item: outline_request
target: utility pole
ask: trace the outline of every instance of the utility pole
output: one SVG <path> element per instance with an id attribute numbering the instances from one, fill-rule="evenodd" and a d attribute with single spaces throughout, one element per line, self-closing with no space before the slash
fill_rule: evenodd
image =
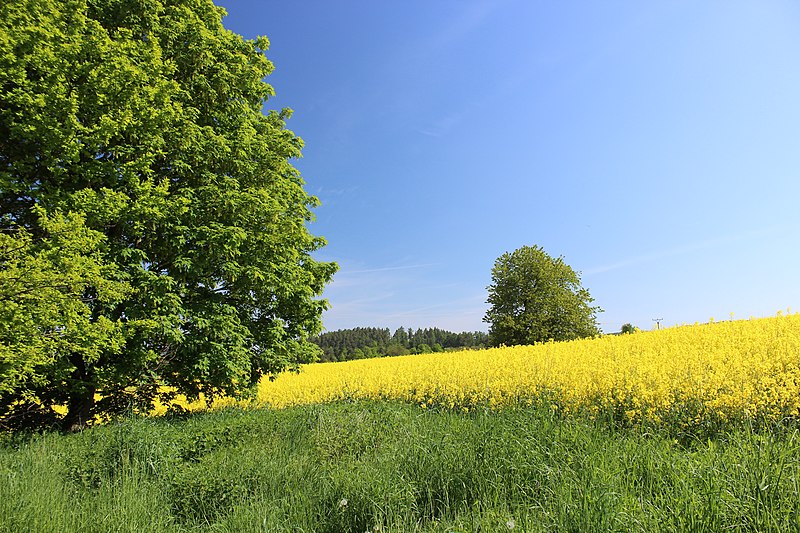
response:
<path id="1" fill-rule="evenodd" d="M 656 323 L 657 327 L 657 329 L 660 329 L 660 322 L 663 321 L 663 318 L 653 318 L 655 319 L 651 319 Z"/>

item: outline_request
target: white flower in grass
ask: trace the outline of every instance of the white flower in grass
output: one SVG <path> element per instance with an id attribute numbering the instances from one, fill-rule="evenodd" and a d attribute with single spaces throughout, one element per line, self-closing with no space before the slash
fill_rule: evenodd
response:
<path id="1" fill-rule="evenodd" d="M 339 505 L 340 508 L 346 508 L 348 504 L 348 500 L 345 498 L 344 498 L 340 500 Z"/>
<path id="2" fill-rule="evenodd" d="M 506 525 L 509 530 L 513 530 L 514 529 L 516 524 L 514 520 L 515 519 L 509 519 L 506 523 Z"/>

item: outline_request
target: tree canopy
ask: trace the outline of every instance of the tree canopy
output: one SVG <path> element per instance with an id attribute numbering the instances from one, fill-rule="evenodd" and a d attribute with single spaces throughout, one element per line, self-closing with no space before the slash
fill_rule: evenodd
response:
<path id="1" fill-rule="evenodd" d="M 560 341 L 592 336 L 600 333 L 595 316 L 602 309 L 589 305 L 594 301 L 587 290 L 581 286 L 579 275 L 560 257 L 554 259 L 538 246 L 524 246 L 511 253 L 505 253 L 497 259 L 492 270 L 492 283 L 488 288 L 489 293 L 487 302 L 491 305 L 483 320 L 490 324 L 489 339 L 491 345 L 522 345 L 551 340 Z"/>
<path id="2" fill-rule="evenodd" d="M 315 358 L 319 350 L 307 339 L 321 330 L 321 314 L 328 302 L 318 297 L 338 267 L 311 257 L 326 242 L 308 231 L 318 199 L 305 193 L 303 180 L 290 161 L 301 156 L 302 140 L 285 127 L 292 110 L 261 112 L 273 89 L 264 79 L 273 69 L 265 56 L 268 39 L 246 40 L 222 27 L 223 11 L 208 0 L 23 0 L 0 3 L 0 296 L 0 423 L 9 425 L 30 420 L 34 413 L 56 416 L 53 406 L 67 405 L 64 427 L 80 427 L 98 414 L 149 408 L 157 397 L 168 403 L 176 392 L 195 397 L 241 396 L 252 392 L 260 377 Z"/>

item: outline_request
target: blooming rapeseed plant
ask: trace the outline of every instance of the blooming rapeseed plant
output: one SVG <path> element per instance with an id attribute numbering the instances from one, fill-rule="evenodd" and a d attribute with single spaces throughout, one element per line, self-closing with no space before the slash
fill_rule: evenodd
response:
<path id="1" fill-rule="evenodd" d="M 536 345 L 304 365 L 298 374 L 283 374 L 273 381 L 264 380 L 259 387 L 258 402 L 277 408 L 347 399 L 399 400 L 433 408 L 468 410 L 480 407 L 492 409 L 545 402 L 561 413 L 585 412 L 592 416 L 611 413 L 615 418 L 632 423 L 644 420 L 658 422 L 680 416 L 693 423 L 711 415 L 722 421 L 743 416 L 770 419 L 800 416 L 800 314 L 790 314 L 771 318 L 718 322 L 701 325 L 688 325 L 633 334 Z"/>

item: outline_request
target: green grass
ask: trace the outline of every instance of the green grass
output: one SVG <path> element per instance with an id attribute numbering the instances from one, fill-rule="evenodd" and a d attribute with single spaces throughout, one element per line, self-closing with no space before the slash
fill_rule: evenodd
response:
<path id="1" fill-rule="evenodd" d="M 0 532 L 85 531 L 346 532 L 385 531 L 456 532 L 527 531 L 800 531 L 800 435 L 792 424 L 760 431 L 738 429 L 707 439 L 690 441 L 635 428 L 617 429 L 609 424 L 577 418 L 560 419 L 543 409 L 457 414 L 392 403 L 364 402 L 301 407 L 278 411 L 263 410 L 211 412 L 182 419 L 134 419 L 68 436 L 53 434 L 7 438 L 0 448 Z"/>

